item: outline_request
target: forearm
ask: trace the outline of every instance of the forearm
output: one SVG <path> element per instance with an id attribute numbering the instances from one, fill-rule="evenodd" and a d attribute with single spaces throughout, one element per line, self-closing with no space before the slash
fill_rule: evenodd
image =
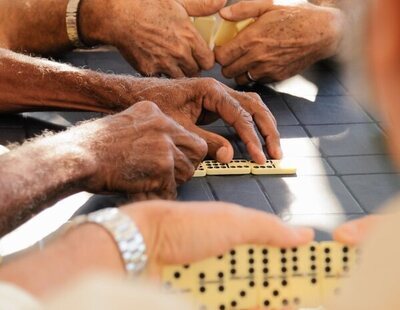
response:
<path id="1" fill-rule="evenodd" d="M 29 0 L 25 1 L 13 0 L 0 0 L 0 46 L 8 48 L 14 51 L 47 55 L 71 49 L 72 47 L 67 35 L 66 24 L 66 12 L 68 0 Z M 103 11 L 94 9 L 91 0 L 82 0 L 81 3 L 78 23 L 80 32 L 85 43 L 92 44 L 103 43 L 97 32 L 100 23 L 103 17 L 99 16 Z"/>
<path id="2" fill-rule="evenodd" d="M 0 231 L 0 235 L 3 235 L 21 224 L 43 209 L 57 200 L 84 189 L 85 180 L 93 174 L 94 168 L 91 157 L 76 141 L 80 140 L 80 135 L 87 134 L 73 129 L 56 135 L 43 138 L 27 143 L 13 151 L 0 156 Z"/>
<path id="3" fill-rule="evenodd" d="M 94 224 L 84 224 L 72 230 L 65 235 L 52 242 L 42 251 L 34 251 L 3 265 L 0 269 L 0 281 L 13 283 L 40 298 L 47 295 L 61 286 L 83 274 L 93 271 L 103 271 L 115 273 L 122 275 L 124 272 L 124 267 L 117 248 L 113 240 L 107 232 L 99 226 Z"/>
<path id="4" fill-rule="evenodd" d="M 142 89 L 151 82 L 151 79 L 143 79 L 119 75 L 105 74 L 89 70 L 85 70 L 46 60 L 22 55 L 0 48 L 0 112 L 17 112 L 39 110 L 83 110 L 110 113 L 123 110 L 136 102 L 134 94 Z"/>

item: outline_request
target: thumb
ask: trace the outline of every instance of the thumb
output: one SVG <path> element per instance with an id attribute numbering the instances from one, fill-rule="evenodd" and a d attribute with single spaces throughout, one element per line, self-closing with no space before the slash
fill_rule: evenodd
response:
<path id="1" fill-rule="evenodd" d="M 228 140 L 223 137 L 219 135 L 205 130 L 198 127 L 194 125 L 190 125 L 187 129 L 192 132 L 193 132 L 202 138 L 207 142 L 208 148 L 208 155 L 214 159 L 222 163 L 229 163 L 233 158 L 234 152 L 232 146 Z"/>
<path id="2" fill-rule="evenodd" d="M 225 19 L 232 21 L 240 21 L 249 18 L 255 18 L 260 16 L 269 10 L 273 7 L 273 0 L 250 0 L 248 1 L 241 1 L 237 3 L 230 6 L 224 8 L 220 10 L 220 15 Z"/>
<path id="3" fill-rule="evenodd" d="M 197 17 L 198 16 L 204 16 L 211 15 L 217 13 L 220 9 L 224 7 L 226 3 L 226 0 L 178 0 L 186 10 L 189 16 Z"/>

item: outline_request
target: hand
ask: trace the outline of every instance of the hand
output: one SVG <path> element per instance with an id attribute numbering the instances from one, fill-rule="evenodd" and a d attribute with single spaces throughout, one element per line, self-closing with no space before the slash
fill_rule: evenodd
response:
<path id="1" fill-rule="evenodd" d="M 282 157 L 279 134 L 274 117 L 258 95 L 253 93 L 238 92 L 211 78 L 178 79 L 177 80 L 155 79 L 147 80 L 145 86 L 138 92 L 134 94 L 134 101 L 147 100 L 155 102 L 163 112 L 171 117 L 187 129 L 197 134 L 207 142 L 209 155 L 223 163 L 230 162 L 233 156 L 233 149 L 230 143 L 225 138 L 197 127 L 196 123 L 206 123 L 215 120 L 216 116 L 221 117 L 224 121 L 233 126 L 246 146 L 249 153 L 254 160 L 259 163 L 265 163 L 265 156 L 254 128 L 255 123 L 264 139 L 269 155 L 273 158 L 278 159 Z"/>
<path id="2" fill-rule="evenodd" d="M 271 1 L 257 0 L 249 1 L 243 1 L 221 10 L 220 14 L 226 19 L 236 21 L 252 17 L 259 17 L 256 21 L 241 32 L 231 41 L 215 50 L 216 59 L 223 67 L 222 71 L 223 75 L 229 78 L 235 78 L 236 82 L 241 85 L 251 82 L 247 75 L 248 71 L 253 79 L 262 83 L 284 80 L 298 73 L 319 60 L 333 56 L 336 52 L 341 38 L 342 14 L 340 10 L 333 8 L 328 8 L 307 4 L 296 6 L 272 6 Z"/>
<path id="3" fill-rule="evenodd" d="M 333 233 L 333 238 L 337 241 L 345 244 L 352 245 L 358 245 L 364 241 L 368 236 L 371 230 L 378 224 L 383 220 L 384 216 L 378 215 L 370 215 L 359 219 L 354 220 L 343 224 L 336 229 Z"/>
<path id="4" fill-rule="evenodd" d="M 120 191 L 136 195 L 135 199 L 161 198 L 166 199 L 172 199 L 176 197 L 176 186 L 186 181 L 192 177 L 195 169 L 206 154 L 207 147 L 204 141 L 197 136 L 188 132 L 184 128 L 162 113 L 154 103 L 148 102 L 140 102 L 123 112 L 79 126 L 73 129 L 73 137 L 77 139 L 78 145 L 84 149 L 84 154 L 90 158 L 92 170 L 91 176 L 85 182 L 89 192 Z"/>
<path id="5" fill-rule="evenodd" d="M 212 51 L 208 48 L 207 44 L 193 26 L 189 16 L 204 16 L 213 14 L 223 7 L 227 0 L 156 0 L 152 1 L 140 0 L 107 0 L 103 1 L 93 0 L 85 0 L 82 4 L 81 13 L 82 17 L 82 34 L 86 41 L 93 42 L 99 42 L 115 46 L 133 67 L 143 74 L 149 76 L 157 75 L 162 73 L 175 78 L 196 75 L 201 69 L 210 69 L 214 63 L 214 57 Z M 87 17 L 93 21 L 85 20 Z"/>
<path id="6" fill-rule="evenodd" d="M 142 234 L 146 243 L 149 260 L 148 270 L 151 275 L 158 275 L 162 266 L 168 264 L 185 264 L 194 262 L 205 258 L 222 254 L 234 247 L 243 244 L 250 244 L 267 245 L 281 247 L 295 247 L 312 241 L 314 236 L 313 229 L 288 227 L 280 219 L 273 215 L 252 209 L 241 207 L 233 204 L 218 202 L 205 203 L 195 202 L 191 203 L 181 202 L 152 201 L 140 203 L 124 207 L 120 210 L 132 216 Z"/>

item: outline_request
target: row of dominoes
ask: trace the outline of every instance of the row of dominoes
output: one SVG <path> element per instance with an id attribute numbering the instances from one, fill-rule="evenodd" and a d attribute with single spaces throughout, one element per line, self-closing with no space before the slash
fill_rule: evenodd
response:
<path id="1" fill-rule="evenodd" d="M 197 17 L 193 18 L 193 23 L 195 27 L 200 34 L 207 43 L 212 50 L 216 46 L 220 46 L 225 44 L 232 40 L 237 34 L 249 25 L 255 21 L 253 18 L 246 19 L 242 21 L 238 22 L 233 22 L 222 19 L 217 13 L 216 15 L 201 17 Z"/>
<path id="2" fill-rule="evenodd" d="M 292 174 L 296 174 L 296 168 L 287 162 L 279 160 L 267 160 L 265 164 L 261 165 L 256 163 L 252 161 L 248 161 L 243 159 L 235 159 L 229 163 L 225 164 L 220 163 L 214 160 L 209 160 L 203 161 L 195 171 L 194 177 L 202 177 L 208 175 L 229 175 L 252 174 L 258 175 L 279 174 L 285 175 Z"/>
<path id="3" fill-rule="evenodd" d="M 205 310 L 252 309 L 257 307 L 269 309 L 280 309 L 287 306 L 292 309 L 305 308 L 315 308 L 320 306 L 330 297 L 337 293 L 340 286 L 340 280 L 348 276 L 350 270 L 358 260 L 359 254 L 357 248 L 345 246 L 336 242 L 314 242 L 309 245 L 291 249 L 284 249 L 256 246 L 240 246 L 223 255 L 189 265 L 164 267 L 162 276 L 163 286 L 168 292 L 184 295 L 193 301 L 194 308 Z"/>

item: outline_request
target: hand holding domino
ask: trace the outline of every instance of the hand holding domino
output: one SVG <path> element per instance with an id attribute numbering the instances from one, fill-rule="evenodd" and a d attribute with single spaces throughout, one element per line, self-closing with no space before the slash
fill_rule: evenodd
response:
<path id="1" fill-rule="evenodd" d="M 216 46 L 221 46 L 227 43 L 233 39 L 237 34 L 256 20 L 253 18 L 249 18 L 239 22 L 233 22 L 223 19 L 217 14 L 209 16 L 201 17 L 197 17 L 193 19 L 193 23 L 195 27 L 203 38 L 207 43 L 212 50 Z"/>
<path id="2" fill-rule="evenodd" d="M 240 309 L 252 309 L 256 307 L 265 307 L 269 309 L 277 309 L 290 306 L 293 310 L 301 307 L 310 308 L 315 308 L 320 306 L 329 298 L 338 293 L 342 279 L 349 276 L 349 272 L 359 258 L 359 251 L 355 248 L 331 241 L 318 243 L 314 242 L 307 245 L 288 249 L 282 248 L 247 245 L 237 247 L 220 256 L 208 259 L 189 265 L 165 267 L 162 273 L 162 280 L 167 291 L 184 294 L 191 297 L 196 309 L 211 310 Z"/>

